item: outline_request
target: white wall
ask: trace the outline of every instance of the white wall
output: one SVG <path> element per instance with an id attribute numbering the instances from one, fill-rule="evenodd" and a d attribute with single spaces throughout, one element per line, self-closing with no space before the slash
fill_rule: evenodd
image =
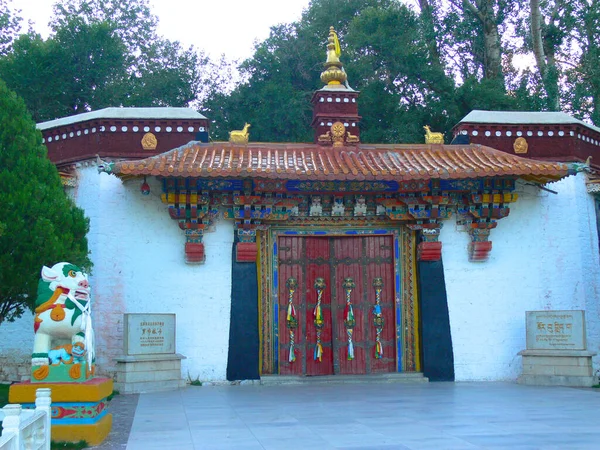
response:
<path id="1" fill-rule="evenodd" d="M 600 272 L 597 230 L 592 196 L 586 193 L 584 176 L 580 174 L 548 185 L 558 196 L 520 182 L 516 188 L 520 198 L 511 208 L 510 216 L 498 221 L 498 227 L 491 232 L 492 249 L 488 262 L 469 263 L 467 256 L 468 234 L 451 219 L 445 222 L 440 238 L 443 243 L 443 257 L 457 380 L 515 380 L 521 371 L 521 357 L 516 354 L 526 348 L 525 310 L 586 309 L 588 349 L 597 353 L 600 349 Z M 595 371 L 600 361 L 595 357 Z"/>
<path id="2" fill-rule="evenodd" d="M 78 205 L 84 208 L 90 220 L 89 244 L 94 265 L 91 280 L 96 339 L 97 365 L 101 372 L 112 371 L 115 366 L 113 358 L 123 355 L 123 313 L 176 313 L 176 351 L 187 357 L 182 363 L 182 376 L 207 380 L 224 380 L 226 373 L 230 315 L 231 275 L 231 251 L 234 236 L 232 223 L 222 220 L 216 225 L 216 231 L 205 235 L 206 264 L 202 265 L 186 265 L 184 251 L 185 236 L 175 220 L 170 219 L 167 206 L 160 201 L 161 186 L 154 178 L 148 179 L 151 189 L 150 196 L 143 196 L 140 191 L 141 180 L 133 180 L 123 183 L 113 175 L 98 174 L 95 166 L 79 169 L 79 184 L 74 196 Z"/>
<path id="3" fill-rule="evenodd" d="M 583 174 L 547 186 L 560 193 L 556 195 L 519 183 L 517 188 L 520 198 L 512 207 L 509 217 L 501 220 L 491 234 L 493 247 L 488 262 L 470 263 L 467 256 L 468 234 L 451 219 L 445 222 L 441 236 L 457 380 L 515 380 L 521 371 L 521 358 L 516 354 L 525 347 L 525 311 L 551 309 L 586 309 L 588 350 L 600 352 L 600 269 L 597 232 L 593 199 L 586 191 Z M 96 167 L 86 167 L 79 170 L 79 187 L 72 193 L 91 221 L 88 237 L 94 266 L 91 278 L 98 367 L 104 373 L 114 370 L 114 358 L 123 353 L 123 314 L 127 312 L 172 313 L 177 314 L 177 351 L 188 358 L 182 362 L 182 376 L 207 380 L 225 380 L 226 373 L 230 316 L 232 224 L 221 219 L 213 233 L 207 233 L 204 238 L 207 258 L 205 265 L 186 265 L 184 261 L 184 234 L 169 216 L 165 205 L 160 200 L 161 186 L 150 178 L 151 196 L 141 196 L 139 179 L 123 183 L 117 177 L 97 173 Z M 0 325 L 0 367 L 8 360 L 30 357 L 33 340 L 32 315 L 27 313 L 22 320 Z M 595 358 L 595 371 L 599 366 L 600 360 Z"/>
<path id="4" fill-rule="evenodd" d="M 3 322 L 0 326 L 0 381 L 16 381 L 29 380 L 31 373 L 31 356 L 33 348 L 33 315 L 27 310 L 22 318 L 18 319 L 13 322 Z"/>

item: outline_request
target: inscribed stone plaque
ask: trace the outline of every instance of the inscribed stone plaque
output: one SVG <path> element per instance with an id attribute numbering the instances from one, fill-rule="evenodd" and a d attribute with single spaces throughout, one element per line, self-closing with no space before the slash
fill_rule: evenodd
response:
<path id="1" fill-rule="evenodd" d="M 139 314 L 125 314 L 125 325 L 124 348 L 125 355 L 166 354 L 175 354 L 175 314 Z"/>
<path id="2" fill-rule="evenodd" d="M 564 311 L 526 311 L 526 344 L 528 350 L 540 349 L 543 350 L 586 350 L 585 312 L 581 310 L 566 310 Z"/>

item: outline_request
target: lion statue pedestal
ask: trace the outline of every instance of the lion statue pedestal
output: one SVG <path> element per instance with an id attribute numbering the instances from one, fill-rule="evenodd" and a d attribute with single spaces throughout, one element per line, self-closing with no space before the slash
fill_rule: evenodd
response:
<path id="1" fill-rule="evenodd" d="M 9 392 L 9 403 L 20 403 L 27 407 L 34 407 L 37 388 L 50 388 L 52 401 L 52 437 L 53 441 L 76 442 L 84 440 L 91 445 L 99 445 L 108 435 L 112 425 L 112 415 L 107 413 L 107 397 L 113 393 L 113 379 L 95 377 L 94 338 L 92 325 L 90 291 L 87 274 L 73 264 L 62 262 L 50 267 L 42 267 L 34 318 L 34 346 L 32 356 L 32 373 L 30 381 L 11 385 Z"/>

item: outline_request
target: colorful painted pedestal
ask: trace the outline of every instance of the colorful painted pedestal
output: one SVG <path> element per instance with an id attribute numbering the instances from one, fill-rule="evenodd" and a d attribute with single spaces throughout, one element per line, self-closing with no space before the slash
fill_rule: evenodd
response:
<path id="1" fill-rule="evenodd" d="M 113 380 L 106 378 L 94 378 L 82 383 L 38 383 L 24 382 L 11 385 L 9 392 L 9 403 L 21 403 L 23 407 L 30 408 L 34 407 L 36 391 L 39 388 L 51 388 L 52 405 L 51 412 L 52 440 L 59 442 L 72 442 L 85 441 L 92 446 L 100 444 L 109 434 L 112 424 L 112 415 L 107 413 L 107 398 L 113 391 Z"/>

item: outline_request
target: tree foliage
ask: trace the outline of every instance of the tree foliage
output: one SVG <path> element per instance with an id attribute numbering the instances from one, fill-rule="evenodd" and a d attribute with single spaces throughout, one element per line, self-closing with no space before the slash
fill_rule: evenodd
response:
<path id="1" fill-rule="evenodd" d="M 3 213 L 0 219 L 0 324 L 5 320 L 11 321 L 21 316 L 27 308 L 33 308 L 41 266 L 63 261 L 68 261 L 83 267 L 90 267 L 86 236 L 89 225 L 81 209 L 77 208 L 64 192 L 57 170 L 47 157 L 46 149 L 41 142 L 41 135 L 27 110 L 23 101 L 0 80 L 0 202 Z"/>
<path id="2" fill-rule="evenodd" d="M 122 43 L 114 34 L 110 24 L 103 22 L 89 25 L 75 17 L 66 27 L 59 29 L 55 36 L 45 41 L 39 35 L 33 34 L 22 35 L 15 41 L 13 51 L 0 60 L 0 75 L 10 87 L 22 96 L 35 120 L 39 122 L 118 104 L 126 92 L 126 82 L 124 47 Z"/>
<path id="3" fill-rule="evenodd" d="M 0 46 L 0 76 L 25 99 L 28 107 L 38 121 L 109 106 L 199 106 L 212 121 L 212 139 L 226 139 L 228 130 L 241 128 L 245 122 L 252 122 L 251 139 L 255 141 L 312 141 L 310 98 L 315 90 L 322 86 L 319 77 L 324 61 L 328 26 L 335 26 L 343 47 L 342 59 L 352 87 L 360 91 L 361 135 L 364 142 L 421 142 L 424 123 L 451 136 L 450 128 L 473 109 L 512 110 L 562 110 L 600 124 L 600 71 L 597 63 L 600 52 L 600 0 L 369 0 L 312 0 L 299 21 L 273 26 L 269 38 L 256 44 L 253 55 L 241 64 L 210 60 L 201 52 L 157 35 L 158 18 L 151 11 L 149 0 L 58 0 L 51 21 L 53 33 L 46 41 L 31 32 L 17 39 L 2 57 Z M 7 0 L 0 0 L 0 29 L 5 23 L 18 24 L 1 18 L 19 16 L 7 7 Z M 527 69 L 518 66 L 525 56 L 536 63 Z"/>
<path id="4" fill-rule="evenodd" d="M 8 7 L 12 0 L 0 0 L 0 57 L 10 51 L 13 42 L 20 31 L 22 19 L 19 14 L 21 12 Z"/>
<path id="5" fill-rule="evenodd" d="M 51 25 L 53 34 L 46 40 L 31 32 L 20 36 L 6 55 L 0 58 L 0 77 L 24 99 L 34 118 L 38 122 L 110 106 L 187 106 L 198 99 L 207 58 L 193 48 L 184 49 L 179 42 L 162 38 L 156 33 L 157 18 L 152 14 L 147 0 L 63 0 L 55 5 Z"/>
<path id="6" fill-rule="evenodd" d="M 319 77 L 325 57 L 325 44 L 329 25 L 335 26 L 342 44 L 342 59 L 352 87 L 360 91 L 361 139 L 366 142 L 417 142 L 422 140 L 422 125 L 428 124 L 450 136 L 452 127 L 473 109 L 506 110 L 564 110 L 600 124 L 600 71 L 597 64 L 600 53 L 600 0 L 418 0 L 418 8 L 413 8 L 398 0 L 345 1 L 341 0 L 313 0 L 298 22 L 274 26 L 268 39 L 256 45 L 254 55 L 241 64 L 242 81 L 231 91 L 213 89 L 204 105 L 208 116 L 214 120 L 213 138 L 225 140 L 227 130 L 238 128 L 245 122 L 252 122 L 252 141 L 311 141 L 311 108 L 308 102 L 314 90 L 322 87 Z M 537 64 L 529 69 L 517 69 L 516 62 L 528 55 L 536 57 Z"/>

